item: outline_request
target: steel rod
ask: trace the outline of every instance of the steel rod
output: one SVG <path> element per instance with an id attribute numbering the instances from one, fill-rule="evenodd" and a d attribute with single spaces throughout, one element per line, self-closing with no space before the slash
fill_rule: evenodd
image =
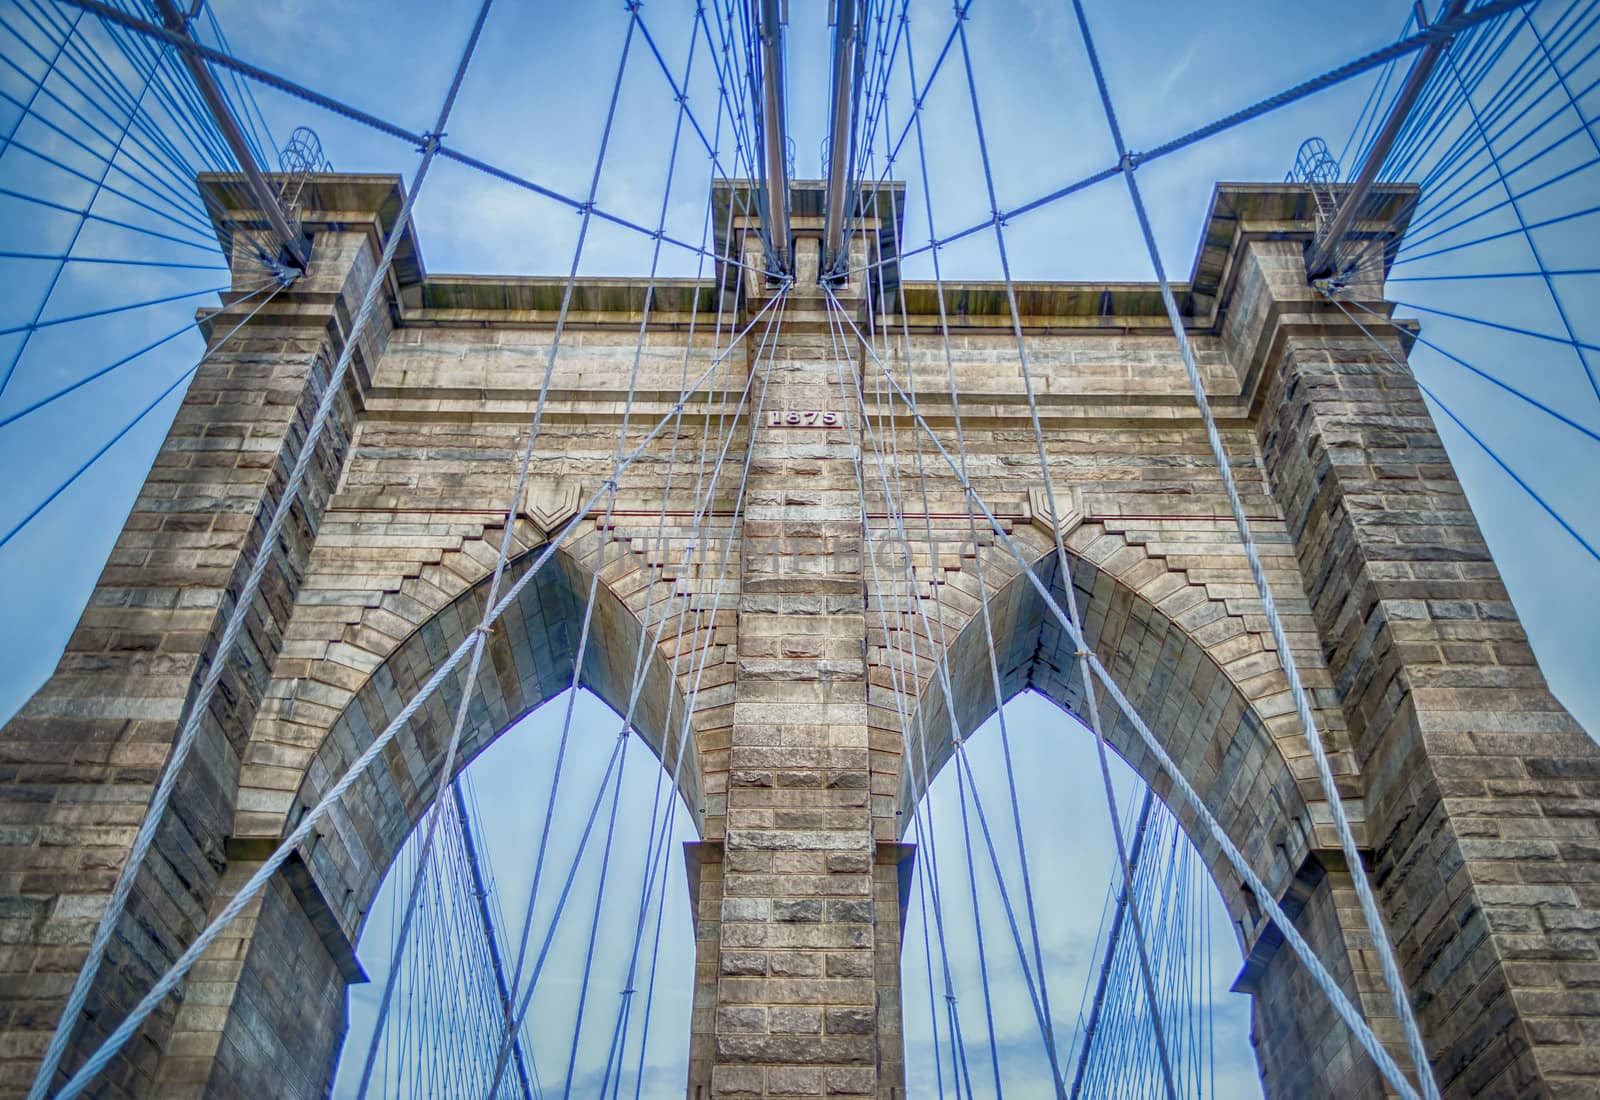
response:
<path id="1" fill-rule="evenodd" d="M 181 58 L 240 170 L 253 199 L 295 266 L 304 271 L 309 262 L 309 249 L 303 235 L 294 228 L 277 195 L 256 163 L 245 136 L 217 82 L 202 58 L 189 51 L 180 51 Z M 167 30 L 184 38 L 190 38 L 187 19 L 170 0 L 155 0 L 155 6 Z"/>
<path id="2" fill-rule="evenodd" d="M 763 96 L 763 119 L 767 237 L 772 261 L 779 273 L 787 274 L 790 270 L 788 199 L 789 192 L 786 151 L 785 99 L 782 25 L 779 0 L 762 0 L 760 26 Z"/>
<path id="3" fill-rule="evenodd" d="M 1349 232 L 1394 144 L 1413 109 L 1438 61 L 1453 39 L 1454 31 L 1431 41 L 1420 50 L 1392 106 L 1383 126 L 1324 232 L 1319 234 L 1307 256 L 1307 277 L 1313 281 L 1335 274 L 1332 267 L 1339 246 Z M 1462 16 L 1467 0 L 1448 0 L 1438 22 L 1445 22 Z"/>
<path id="4" fill-rule="evenodd" d="M 842 254 L 844 245 L 852 119 L 854 115 L 854 82 L 852 78 L 856 45 L 856 0 L 836 0 L 832 57 L 832 81 L 824 244 L 820 272 L 825 278 L 843 265 L 846 258 Z"/>

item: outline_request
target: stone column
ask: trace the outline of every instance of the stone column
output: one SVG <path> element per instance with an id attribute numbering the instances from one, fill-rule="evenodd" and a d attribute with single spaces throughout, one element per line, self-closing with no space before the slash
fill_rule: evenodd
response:
<path id="1" fill-rule="evenodd" d="M 1237 363 L 1264 362 L 1258 430 L 1267 471 L 1294 537 L 1315 620 L 1343 704 L 1363 789 L 1371 870 L 1439 1082 L 1446 1096 L 1588 1096 L 1600 1071 L 1600 1002 L 1593 989 L 1600 966 L 1600 851 L 1600 750 L 1550 693 L 1405 360 L 1406 346 L 1384 325 L 1382 350 L 1306 286 L 1300 241 L 1258 239 L 1241 254 L 1237 293 L 1225 328 Z"/>
<path id="2" fill-rule="evenodd" d="M 903 1096 L 903 1074 L 898 1021 L 898 901 L 892 865 L 877 870 L 869 793 L 870 771 L 866 706 L 864 589 L 855 402 L 842 393 L 823 299 L 815 286 L 799 285 L 792 294 L 771 361 L 752 362 L 757 393 L 766 384 L 765 411 L 753 429 L 753 455 L 743 520 L 737 671 L 722 862 L 701 861 L 698 872 L 700 957 L 689 1093 L 691 1100 L 734 1097 Z M 799 235 L 797 252 L 815 253 L 817 238 Z M 892 1000 L 892 1012 L 879 1013 L 880 991 Z"/>
<path id="3" fill-rule="evenodd" d="M 228 862 L 223 847 L 234 817 L 240 753 L 272 669 L 318 523 L 341 467 L 365 370 L 386 339 L 386 324 L 375 326 L 316 456 L 300 500 L 276 545 L 261 547 L 265 526 L 283 488 L 375 261 L 379 209 L 395 190 L 393 182 L 335 178 L 341 228 L 318 234 L 310 270 L 225 345 L 212 347 L 201 364 L 55 673 L 0 734 L 6 756 L 5 829 L 0 832 L 0 892 L 8 899 L 0 920 L 0 984 L 9 1008 L 0 1049 L 0 1094 L 26 1090 L 47 1045 L 174 740 L 256 553 L 274 555 L 235 651 L 101 969 L 63 1066 L 70 1071 L 101 1041 L 204 924 Z M 105 1095 L 149 1095 L 179 1006 L 170 998 L 97 1080 Z M 208 337 L 221 339 L 262 296 L 207 324 Z M 261 284 L 262 272 L 240 266 L 230 302 Z M 221 204 L 233 191 L 202 179 Z M 361 202 L 369 202 L 369 225 L 360 221 Z"/>

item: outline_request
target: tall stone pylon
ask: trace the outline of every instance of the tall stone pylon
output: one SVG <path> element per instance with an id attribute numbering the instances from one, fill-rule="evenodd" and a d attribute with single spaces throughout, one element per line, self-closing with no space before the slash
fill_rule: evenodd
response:
<path id="1" fill-rule="evenodd" d="M 856 199 L 850 274 L 832 307 L 815 284 L 823 186 L 792 186 L 795 277 L 772 325 L 758 322 L 672 419 L 686 364 L 694 378 L 780 289 L 724 261 L 703 280 L 580 279 L 563 336 L 529 486 L 512 498 L 564 287 L 564 279 L 429 275 L 393 177 L 318 174 L 301 196 L 314 256 L 306 277 L 225 341 L 222 323 L 54 675 L 0 733 L 8 786 L 0 800 L 0 1094 L 25 1091 L 249 563 L 273 555 L 226 673 L 64 1063 L 70 1072 L 122 1017 L 481 619 L 506 516 L 522 577 L 544 546 L 568 532 L 492 632 L 477 681 L 458 669 L 107 1069 L 96 1087 L 106 1096 L 315 1098 L 327 1093 L 343 1039 L 348 985 L 364 979 L 355 946 L 384 875 L 443 777 L 454 699 L 470 702 L 463 761 L 575 679 L 621 712 L 634 687 L 633 655 L 645 641 L 637 733 L 672 768 L 679 795 L 700 826 L 686 851 L 696 938 L 688 1100 L 799 1100 L 823 1095 L 905 1100 L 899 949 L 912 869 L 934 861 L 904 843 L 914 810 L 958 739 L 994 713 L 993 654 L 1003 697 L 1036 690 L 1081 719 L 1076 654 L 1027 577 L 1078 602 L 1087 642 L 1328 969 L 1404 1062 L 1389 999 L 1155 288 L 1137 284 L 1026 283 L 1016 287 L 1058 515 L 1051 517 L 1002 284 L 903 280 L 898 265 L 903 188 L 881 184 Z M 1414 328 L 1384 323 L 1370 337 L 1305 285 L 1303 252 L 1315 229 L 1315 201 L 1293 184 L 1218 186 L 1190 280 L 1175 287 L 1276 602 L 1283 617 L 1431 1057 L 1448 1098 L 1590 1096 L 1600 1070 L 1600 752 L 1548 688 L 1405 361 Z M 1269 1097 L 1371 1097 L 1383 1086 L 1208 836 L 1193 833 L 1235 926 L 1245 962 L 1235 987 L 1253 998 L 1254 1044 Z M 379 323 L 362 342 L 287 537 L 262 547 L 261 536 L 384 238 L 405 233 Z M 713 189 L 717 253 L 760 267 L 749 183 L 725 181 Z M 882 380 L 886 371 L 948 448 L 958 393 L 970 480 L 996 517 L 972 525 L 961 484 Z M 625 416 L 630 440 L 671 419 L 618 484 L 614 508 L 586 513 L 582 503 L 609 478 Z M 1376 253 L 1404 232 L 1410 193 L 1381 187 L 1359 227 Z M 1149 783 L 1173 790 L 1125 720 L 1102 714 L 1110 742 Z M 693 500 L 686 487 L 710 475 L 708 432 L 749 479 L 723 477 Z M 202 178 L 209 210 L 241 201 L 226 179 Z M 1393 313 L 1379 282 L 1350 290 L 1382 318 Z"/>

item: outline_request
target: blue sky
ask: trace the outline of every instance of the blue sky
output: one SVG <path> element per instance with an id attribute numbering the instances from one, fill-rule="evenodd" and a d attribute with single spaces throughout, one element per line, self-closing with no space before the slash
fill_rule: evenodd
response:
<path id="1" fill-rule="evenodd" d="M 1392 40 L 1411 8 L 1398 0 L 1349 0 L 1334 16 L 1267 0 L 1236 0 L 1206 18 L 1171 0 L 1113 4 L 1087 5 L 1129 144 L 1144 148 Z M 570 194 L 586 191 L 626 23 L 624 5 L 501 5 L 495 9 L 447 133 L 450 144 Z M 372 4 L 364 0 L 295 0 L 269 5 L 221 0 L 214 6 L 237 54 L 417 131 L 430 127 L 476 5 L 461 2 Z M 1029 199 L 1115 160 L 1068 5 L 1057 0 L 977 0 L 968 25 L 976 84 L 1003 208 Z M 181 395 L 181 386 L 0 550 L 0 715 L 9 715 L 50 672 L 94 582 Z M 1589 672 L 1600 635 L 1600 565 L 1447 417 L 1440 428 L 1554 690 L 1590 729 L 1600 728 L 1600 686 Z M 1303 137 L 1321 133 L 1339 151 L 1371 85 L 1358 80 L 1140 170 L 1167 269 L 1187 275 L 1214 180 L 1281 179 Z M 569 265 L 579 219 L 568 209 L 448 162 L 437 163 L 415 215 L 430 272 L 561 273 Z M 0 531 L 7 530 L 193 363 L 199 338 L 188 332 L 41 412 L 0 427 L 7 477 L 0 485 Z M 1593 544 L 1600 540 L 1600 512 L 1592 488 L 1594 445 L 1420 346 L 1412 361 L 1421 377 Z M 1151 274 L 1122 186 L 1115 181 L 1013 222 L 1007 233 L 1016 278 L 1143 280 Z M 637 44 L 621 84 L 618 121 L 598 203 L 642 223 L 654 222 L 664 186 L 674 104 L 655 61 Z M 35 334 L 0 400 L 0 417 L 187 324 L 199 297 Z M 1600 405 L 1571 349 L 1421 314 L 1430 340 L 1510 379 L 1587 426 L 1600 425 Z M 959 55 L 930 91 L 928 163 L 939 230 L 969 225 L 989 213 Z M 825 4 L 791 0 L 789 123 L 798 175 L 818 176 L 827 102 Z M 73 265 L 53 294 L 43 316 L 210 289 L 226 282 L 225 272 Z M 293 125 L 313 125 L 338 170 L 411 173 L 417 155 L 395 141 L 281 95 L 260 90 L 259 105 L 279 142 Z M 1555 333 L 1559 320 L 1537 280 L 1406 284 L 1405 300 Z M 1031 775 L 1082 775 L 1083 731 L 1041 703 L 1027 710 Z M 0 232 L 9 251 L 52 251 L 71 241 L 74 218 L 0 196 Z M 165 227 L 192 243 L 155 243 L 92 224 L 77 240 L 74 255 L 127 255 L 136 247 L 178 262 L 217 263 L 193 228 Z M 686 141 L 675 165 L 668 231 L 698 240 L 709 175 L 705 154 Z M 74 206 L 92 189 L 13 147 L 0 156 L 0 185 Z M 649 240 L 597 224 L 583 253 L 584 274 L 639 274 L 648 268 Z M 49 265 L 0 259 L 0 329 L 29 321 L 48 282 Z M 499 792 L 487 778 L 479 785 L 497 868 L 513 880 L 524 792 Z M 495 772 L 538 774 L 552 721 L 541 711 L 500 742 Z M 649 0 L 643 19 L 675 72 L 687 53 L 692 3 Z M 1597 224 L 1591 217 L 1538 236 L 1549 267 L 1593 267 Z M 1531 261 L 1519 237 L 1411 270 L 1526 270 Z M 1072 972 L 1102 901 L 1100 889 L 1060 905 L 1063 973 Z M 926 72 L 951 23 L 948 4 L 912 2 L 911 34 L 919 71 Z M 949 277 L 996 277 L 993 237 L 980 233 L 945 251 Z M 1600 342 L 1593 280 L 1561 280 L 1581 339 Z M 1531 202 L 1530 215 L 1576 208 L 1575 193 L 1595 187 L 1592 169 Z M 17 136 L 91 173 L 94 164 L 30 118 Z M 710 132 L 717 95 L 702 54 L 690 84 L 690 106 Z M 1104 809 L 1086 794 L 1071 835 L 1103 854 Z M 26 66 L 27 19 L 7 0 L 2 54 Z M 909 153 L 893 174 L 908 181 L 907 226 L 922 232 L 921 184 Z M 898 131 L 909 100 L 902 69 L 891 87 L 890 112 Z M 667 249 L 662 274 L 693 275 L 694 257 Z M 1231 979 L 1238 957 L 1223 937 L 1217 972 Z M 1536 170 L 1552 172 L 1583 154 L 1579 142 Z M 6 68 L 0 89 L 24 99 L 28 85 Z M 149 219 L 102 195 L 97 212 Z M 0 100 L 0 127 L 10 129 L 17 109 Z M 1249 1054 L 1235 1028 L 1230 1065 Z M 907 278 L 928 277 L 925 259 L 908 263 Z M 1547 23 L 1562 7 L 1546 2 L 1537 17 Z M 6 359 L 21 336 L 0 336 Z M 980 732 L 975 755 L 995 740 Z"/>

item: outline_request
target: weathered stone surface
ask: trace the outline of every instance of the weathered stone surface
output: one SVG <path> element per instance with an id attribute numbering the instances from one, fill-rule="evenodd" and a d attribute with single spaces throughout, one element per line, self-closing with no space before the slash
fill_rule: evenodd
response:
<path id="1" fill-rule="evenodd" d="M 689 1097 L 905 1096 L 900 1003 L 901 835 L 913 806 L 955 745 L 1005 697 L 1030 687 L 1082 715 L 1076 652 L 1001 539 L 971 515 L 958 480 L 922 450 L 861 341 L 844 338 L 815 287 L 796 287 L 774 339 L 731 356 L 620 480 L 613 508 L 586 516 L 494 627 L 476 683 L 448 680 L 305 847 L 105 1074 L 107 1096 L 322 1096 L 339 1049 L 355 939 L 385 870 L 438 786 L 451 703 L 471 689 L 464 759 L 575 678 L 621 709 L 645 638 L 636 727 L 675 774 L 702 835 L 688 850 L 697 935 Z M 1600 751 L 1549 694 L 1396 342 L 1382 353 L 1303 287 L 1304 194 L 1292 186 L 1220 188 L 1192 286 L 1180 287 L 1196 352 L 1269 577 L 1446 1095 L 1581 1096 L 1592 1090 L 1600 1041 Z M 77 1034 L 68 1065 L 81 1059 L 309 806 L 334 784 L 480 619 L 508 508 L 515 507 L 513 579 L 610 474 L 635 354 L 642 284 L 581 281 L 524 499 L 510 496 L 555 313 L 542 282 L 425 278 L 411 244 L 385 322 L 367 341 L 262 594 Z M 1032 284 L 1018 289 L 1067 562 L 1059 562 L 1002 287 L 948 284 L 949 362 L 931 283 L 887 287 L 894 325 L 874 316 L 869 286 L 837 288 L 851 319 L 899 334 L 873 350 L 952 446 L 950 371 L 958 380 L 968 476 L 1041 583 L 1080 608 L 1087 641 L 1325 962 L 1398 1052 L 1398 1035 L 1271 638 L 1163 315 L 1149 288 Z M 305 211 L 317 238 L 313 272 L 203 363 L 56 674 L 4 731 L 6 796 L 0 800 L 0 988 L 6 992 L 0 1094 L 25 1088 L 316 401 L 398 195 L 385 177 L 327 177 Z M 1198 837 L 1244 945 L 1262 1077 L 1273 1096 L 1376 1096 L 1377 1076 L 1216 850 Z M 671 411 L 684 369 L 714 356 L 716 293 L 661 286 L 642 349 L 630 439 Z M 750 469 L 740 498 L 724 472 L 702 531 L 689 498 L 725 438 L 730 469 Z M 1129 723 L 1106 711 L 1108 737 L 1163 796 L 1171 791 Z M 724 316 L 743 327 L 772 291 L 728 269 Z M 715 397 L 755 379 L 761 411 L 720 420 Z M 881 238 L 871 217 L 851 240 L 860 266 Z M 592 643 L 579 661 L 579 626 L 593 585 Z M 817 227 L 797 221 L 797 252 L 812 255 Z M 758 257 L 744 221 L 729 247 Z"/>

